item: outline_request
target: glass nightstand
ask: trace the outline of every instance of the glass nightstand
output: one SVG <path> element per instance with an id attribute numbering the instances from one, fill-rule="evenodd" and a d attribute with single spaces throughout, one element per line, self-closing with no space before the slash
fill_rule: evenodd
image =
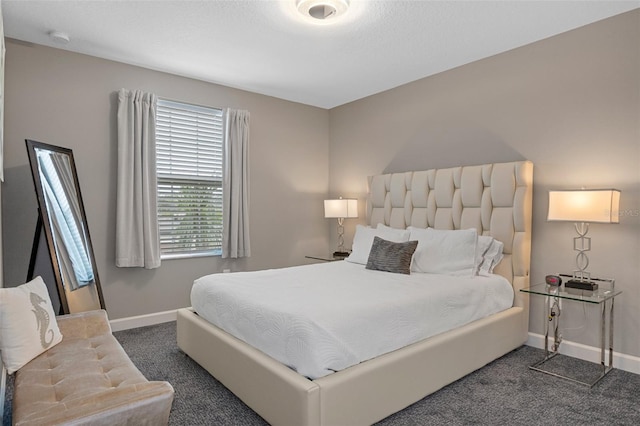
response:
<path id="1" fill-rule="evenodd" d="M 328 254 L 324 255 L 306 255 L 305 258 L 323 261 L 327 262 L 338 261 L 344 260 L 344 259 L 349 256 L 339 256 L 331 254 Z"/>
<path id="2" fill-rule="evenodd" d="M 565 288 L 564 285 L 558 286 L 549 285 L 545 283 L 533 285 L 519 291 L 535 295 L 545 296 L 545 317 L 549 320 L 545 320 L 545 357 L 540 361 L 530 366 L 531 369 L 573 381 L 591 387 L 612 370 L 614 318 L 614 298 L 623 292 L 615 288 L 615 281 L 611 279 L 597 279 L 599 286 L 597 290 L 593 291 Z M 588 381 L 579 380 L 569 376 L 548 370 L 543 368 L 545 364 L 557 355 L 561 341 L 559 334 L 560 310 L 560 299 L 567 300 L 600 306 L 601 313 L 599 330 L 601 371 L 595 379 Z M 549 336 L 551 328 L 553 328 L 553 346 L 549 346 Z M 608 360 L 605 364 L 607 348 L 608 341 Z"/>

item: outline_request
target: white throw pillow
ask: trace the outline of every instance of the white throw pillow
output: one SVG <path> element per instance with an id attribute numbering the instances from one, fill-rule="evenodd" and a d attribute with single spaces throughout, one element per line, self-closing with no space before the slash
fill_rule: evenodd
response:
<path id="1" fill-rule="evenodd" d="M 494 240 L 494 238 L 490 236 L 486 236 L 478 235 L 476 250 L 476 265 L 475 270 L 477 275 L 479 272 L 489 248 L 490 248 Z"/>
<path id="2" fill-rule="evenodd" d="M 491 245 L 494 239 L 493 237 L 489 236 L 478 235 L 478 239 L 476 249 L 476 261 L 478 265 L 481 264 L 487 251 Z"/>
<path id="3" fill-rule="evenodd" d="M 486 276 L 493 273 L 494 269 L 504 257 L 503 250 L 504 244 L 500 241 L 493 239 L 493 240 L 483 256 L 483 259 L 478 269 L 478 275 Z"/>
<path id="4" fill-rule="evenodd" d="M 387 227 L 376 229 L 359 225 L 356 226 L 351 255 L 344 260 L 354 263 L 363 264 L 366 266 L 375 235 L 385 240 L 393 242 L 405 242 L 409 240 L 409 230 L 391 228 Z"/>
<path id="5" fill-rule="evenodd" d="M 478 237 L 476 229 L 458 230 L 438 230 L 431 228 L 426 229 L 410 227 L 410 240 L 418 240 L 418 246 L 413 257 L 412 271 L 416 272 L 431 273 L 470 277 L 476 275 L 476 249 Z"/>
<path id="6" fill-rule="evenodd" d="M 56 319 L 46 285 L 39 276 L 31 281 L 18 287 L 8 288 L 0 288 L 0 349 L 3 362 L 9 374 L 11 374 L 48 349 L 62 341 L 62 335 L 58 327 Z"/>

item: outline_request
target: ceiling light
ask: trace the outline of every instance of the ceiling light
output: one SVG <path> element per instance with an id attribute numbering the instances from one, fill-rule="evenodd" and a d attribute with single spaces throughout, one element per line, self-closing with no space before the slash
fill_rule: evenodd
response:
<path id="1" fill-rule="evenodd" d="M 69 43 L 70 39 L 68 34 L 63 32 L 57 31 L 50 31 L 48 35 L 52 41 L 58 44 L 62 44 L 65 45 Z"/>
<path id="2" fill-rule="evenodd" d="M 306 17 L 310 17 L 319 22 L 330 20 L 332 20 L 346 12 L 349 6 L 349 0 L 297 0 L 296 5 L 299 12 Z"/>

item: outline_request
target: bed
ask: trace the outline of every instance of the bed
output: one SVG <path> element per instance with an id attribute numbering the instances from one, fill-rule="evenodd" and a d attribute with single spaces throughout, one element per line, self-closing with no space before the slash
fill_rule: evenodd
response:
<path id="1" fill-rule="evenodd" d="M 532 181 L 533 166 L 531 162 L 524 161 L 370 176 L 367 206 L 367 221 L 372 227 L 381 224 L 395 228 L 476 229 L 479 235 L 490 236 L 504 243 L 504 258 L 493 271 L 507 280 L 513 288 L 513 304 L 509 308 L 336 372 L 311 380 L 208 322 L 190 308 L 178 310 L 177 332 L 178 346 L 266 420 L 273 425 L 344 425 L 371 424 L 400 410 L 520 346 L 527 340 L 529 303 L 527 295 L 518 290 L 528 286 L 530 257 Z"/>

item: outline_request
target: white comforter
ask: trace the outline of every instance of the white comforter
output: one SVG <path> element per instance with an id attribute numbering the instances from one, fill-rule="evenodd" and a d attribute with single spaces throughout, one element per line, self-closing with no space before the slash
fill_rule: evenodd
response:
<path id="1" fill-rule="evenodd" d="M 503 310 L 512 306 L 513 290 L 508 281 L 500 276 L 466 278 L 420 273 L 405 275 L 369 270 L 362 265 L 341 261 L 280 269 L 208 275 L 195 281 L 191 293 L 192 306 L 201 317 L 311 379 L 318 378 Z"/>

